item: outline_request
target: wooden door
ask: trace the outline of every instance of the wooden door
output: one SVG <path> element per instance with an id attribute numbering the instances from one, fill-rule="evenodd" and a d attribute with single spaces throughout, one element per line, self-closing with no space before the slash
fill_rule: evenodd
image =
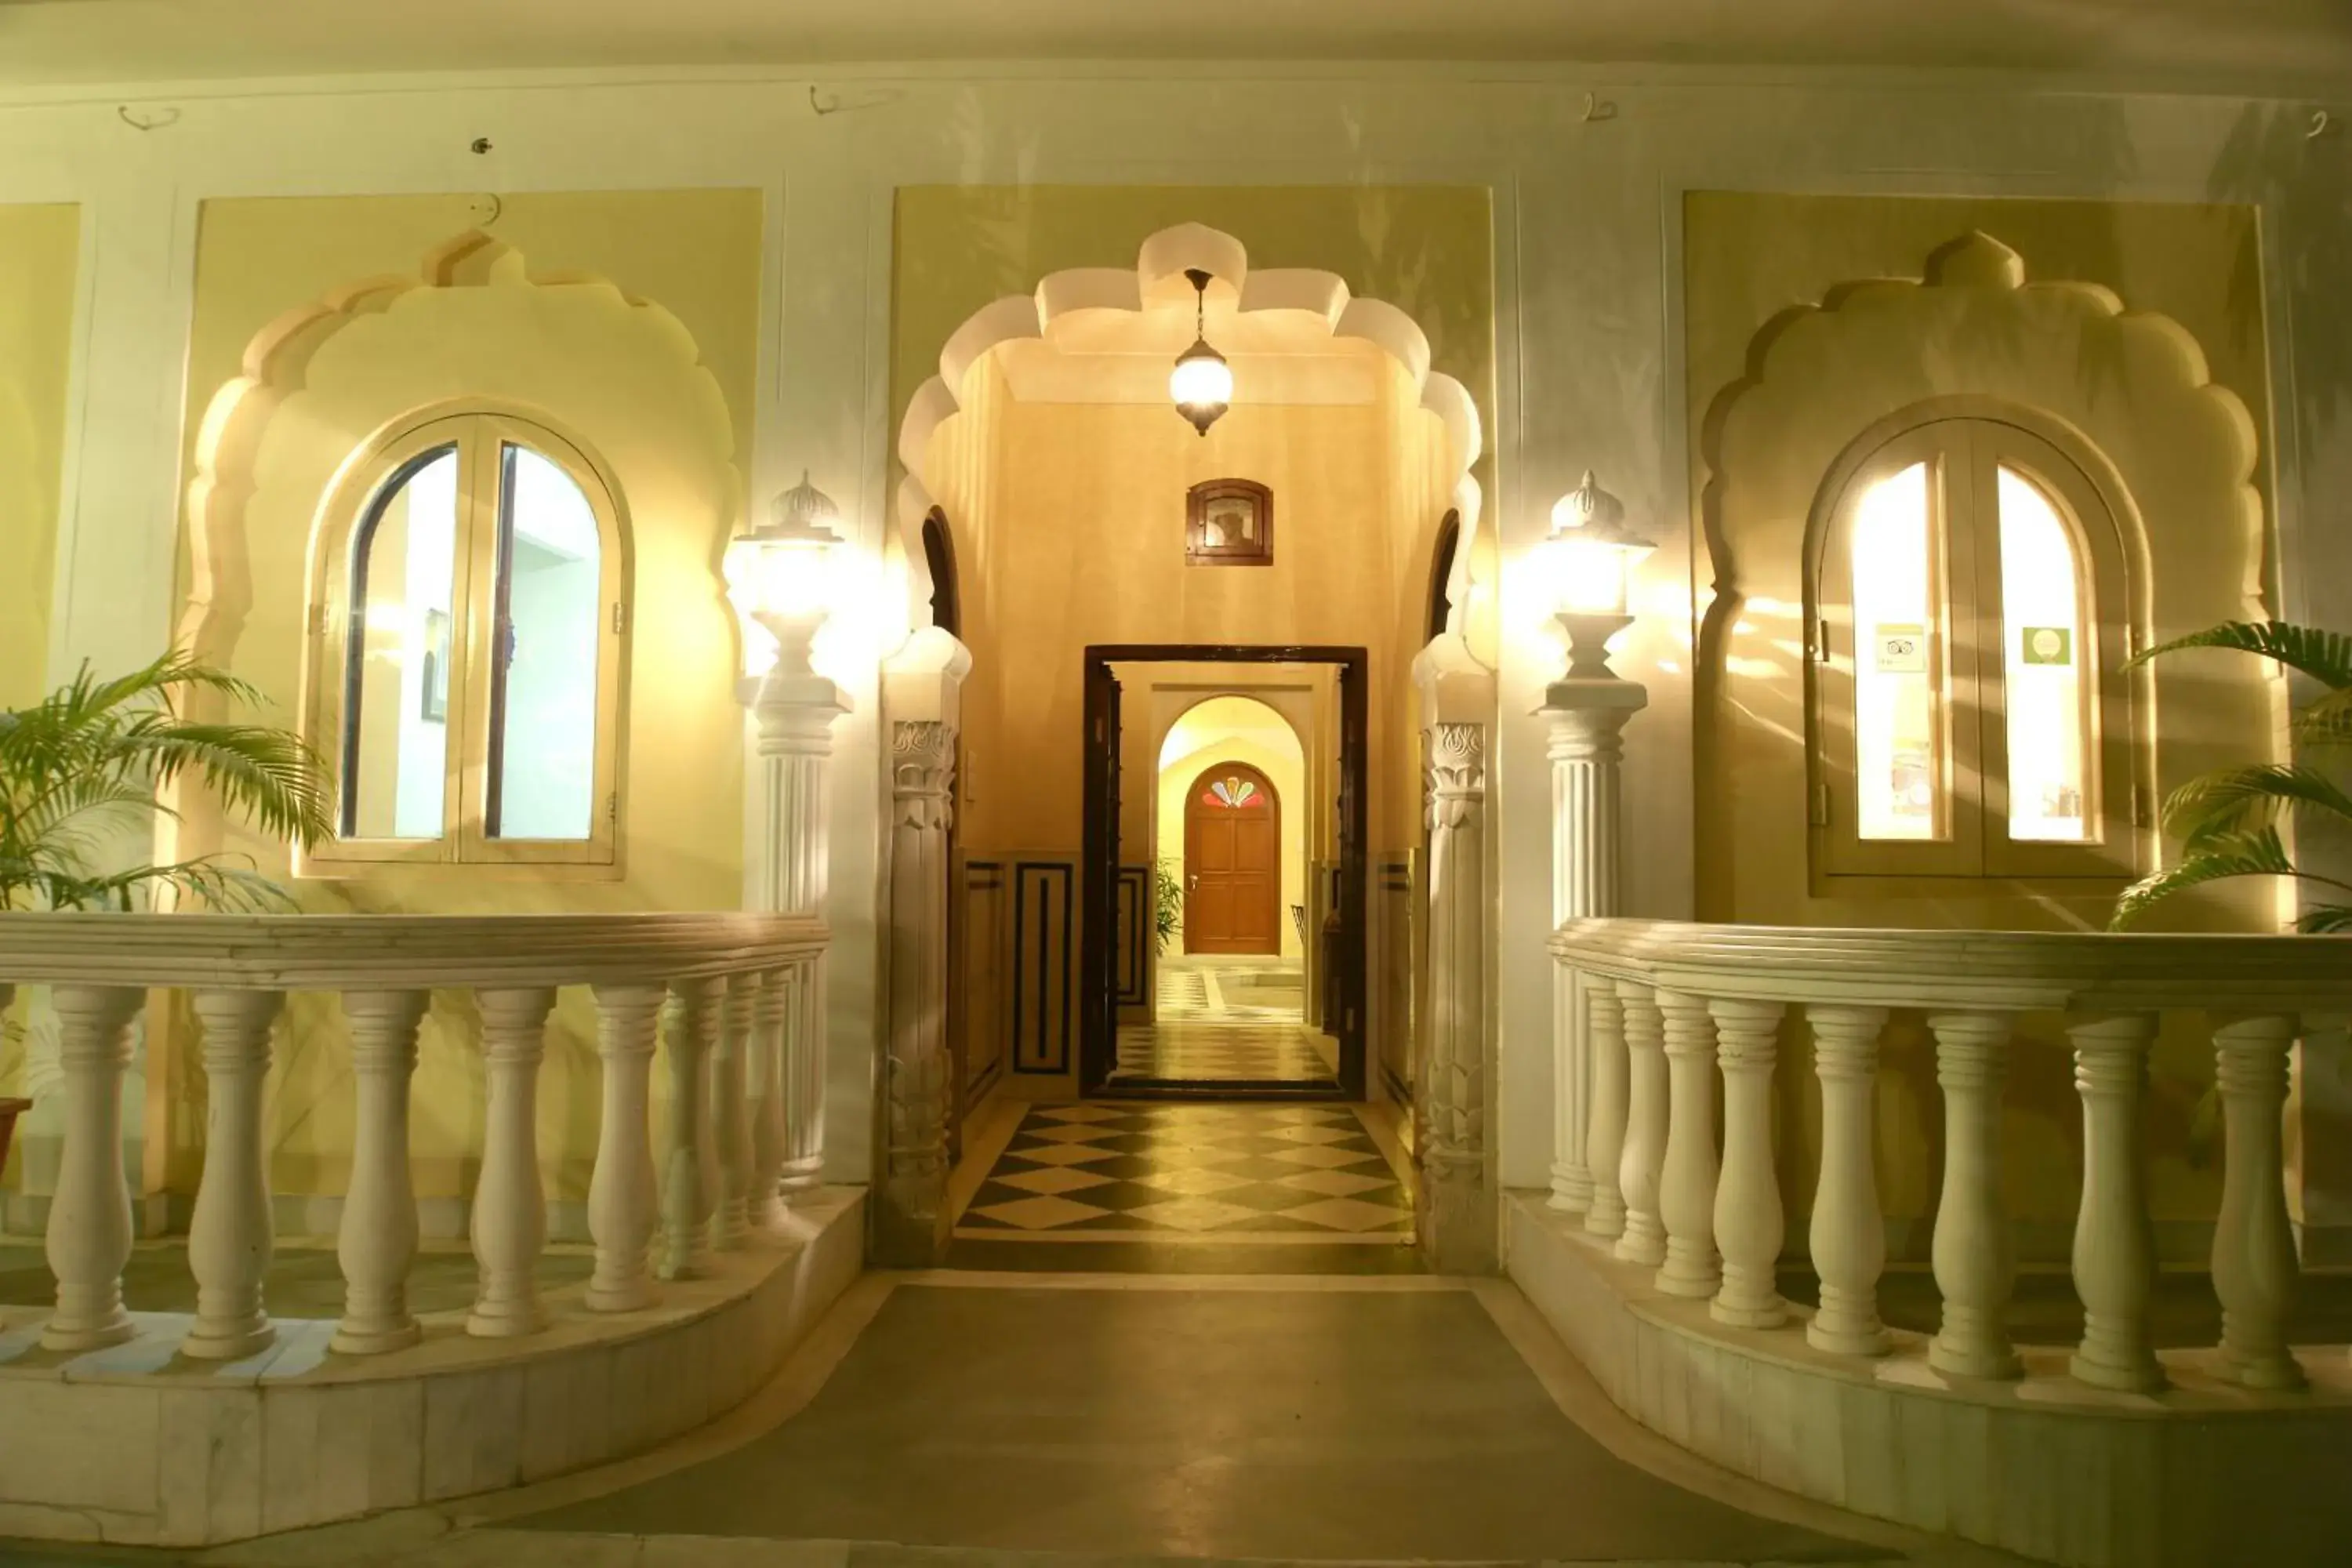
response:
<path id="1" fill-rule="evenodd" d="M 1192 783 L 1186 795 L 1184 950 L 1189 953 L 1277 954 L 1281 949 L 1279 923 L 1281 879 L 1280 802 L 1269 780 L 1260 771 L 1239 763 L 1225 763 L 1205 769 Z"/>
<path id="2" fill-rule="evenodd" d="M 1080 951 L 1080 1077 L 1082 1091 L 1094 1092 L 1105 1085 L 1115 1064 L 1118 1004 L 1116 979 L 1117 888 L 1119 854 L 1120 746 L 1121 742 L 1120 689 L 1107 662 L 1090 657 L 1084 676 L 1085 750 L 1083 765 L 1085 797 L 1082 817 Z"/>

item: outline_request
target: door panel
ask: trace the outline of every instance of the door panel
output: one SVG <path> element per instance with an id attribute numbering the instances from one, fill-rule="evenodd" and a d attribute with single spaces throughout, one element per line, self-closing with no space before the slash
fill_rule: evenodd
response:
<path id="1" fill-rule="evenodd" d="M 1186 795 L 1186 878 L 1185 951 L 1189 953 L 1279 954 L 1279 911 L 1281 874 L 1280 802 L 1270 781 L 1257 770 L 1235 762 L 1206 768 L 1192 783 Z"/>

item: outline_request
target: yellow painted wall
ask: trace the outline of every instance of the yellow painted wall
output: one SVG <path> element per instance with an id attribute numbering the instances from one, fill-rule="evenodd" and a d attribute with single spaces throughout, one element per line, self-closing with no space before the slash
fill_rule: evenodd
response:
<path id="1" fill-rule="evenodd" d="M 49 686 L 47 670 L 64 435 L 68 415 L 68 387 L 79 254 L 80 209 L 69 204 L 0 205 L 0 710 L 35 701 Z"/>
<path id="2" fill-rule="evenodd" d="M 1301 643 L 1366 647 L 1370 654 L 1372 850 L 1410 844 L 1418 795 L 1408 787 L 1406 701 L 1410 661 L 1422 646 L 1421 620 L 1443 464 L 1435 424 L 1412 407 L 1402 374 L 1384 368 L 1376 402 L 1361 405 L 1235 407 L 1202 439 L 1165 406 L 1027 404 L 1012 400 L 992 371 L 974 371 L 975 405 L 935 444 L 927 483 L 954 512 L 968 642 L 976 657 L 964 721 L 988 782 L 963 825 L 969 844 L 990 848 L 1076 848 L 1081 811 L 1081 650 L 1090 643 Z M 1184 559 L 1184 500 L 1192 484 L 1232 475 L 1255 479 L 1274 491 L 1275 562 L 1268 567 L 1192 567 Z"/>
<path id="3" fill-rule="evenodd" d="M 1741 399 L 1754 397 L 1765 342 L 1819 376 L 1821 416 L 1853 427 L 1816 432 L 1829 451 L 1868 426 L 1852 405 L 1877 384 L 1937 394 L 1980 392 L 2056 411 L 2116 460 L 2147 520 L 2155 636 L 2161 637 L 2248 612 L 2263 579 L 2262 501 L 2241 502 L 2212 457 L 2232 433 L 2216 401 L 2180 390 L 2179 343 L 2145 331 L 2081 325 L 2084 313 L 2052 298 L 2015 310 L 1988 296 L 1954 303 L 1935 324 L 1933 341 L 1862 327 L 1836 342 L 1867 346 L 1867 363 L 1810 350 L 1794 332 L 1835 330 L 1813 317 L 1775 337 L 1767 325 L 1791 308 L 1840 304 L 1846 286 L 1880 279 L 1918 279 L 1929 253 L 1976 229 L 2021 255 L 2028 284 L 2075 282 L 2110 289 L 2128 310 L 2168 316 L 2202 349 L 2211 384 L 2236 395 L 2265 449 L 2269 432 L 2256 227 L 2250 209 L 2144 204 L 1795 196 L 1703 192 L 1686 198 L 1685 240 L 1687 385 L 1696 539 L 1727 517 L 1739 532 L 1723 550 L 1747 602 L 1717 669 L 1700 671 L 1697 860 L 1700 918 L 1802 924 L 2077 929 L 2102 924 L 2116 889 L 2073 894 L 1958 879 L 1938 894 L 1817 896 L 1807 880 L 1798 549 L 1822 464 L 1787 436 L 1793 416 L 1740 444 Z M 2080 1109 L 2060 1019 L 2022 1020 L 2003 1103 L 2007 1205 L 2045 1256 L 2062 1256 L 2080 1185 Z M 2273 724 L 2271 696 L 2254 662 L 2159 665 L 2156 763 L 2160 785 L 2222 762 L 2264 754 Z M 1889 1216 L 1916 1222 L 1914 1252 L 1923 1250 L 1942 1157 L 1933 1043 L 1917 1021 L 1899 1018 L 1887 1037 L 1878 1086 L 1880 1193 Z M 2210 1216 L 2218 1194 L 2219 1163 L 2192 1152 L 2187 1129 L 2212 1073 L 2210 1046 L 2187 1016 L 2158 1044 L 2150 1092 L 2151 1206 L 2165 1239 L 2165 1222 Z M 1820 1133 L 1808 1032 L 1792 1023 L 1781 1067 L 1783 1189 L 1807 1207 Z M 2211 929 L 2260 929 L 2268 898 L 2252 887 L 2169 907 L 2161 923 Z M 1716 563 L 1702 542 L 1695 577 L 1703 595 Z M 1857 315 L 1909 310 L 1894 301 L 1853 306 Z M 2267 465 L 2256 464 L 2251 482 L 2266 496 Z"/>
<path id="4" fill-rule="evenodd" d="M 1305 750 L 1299 736 L 1278 712 L 1261 702 L 1244 697 L 1215 697 L 1189 709 L 1171 728 L 1161 746 L 1155 800 L 1157 855 L 1185 875 L 1185 835 L 1190 785 L 1207 767 L 1231 760 L 1257 768 L 1275 788 L 1279 809 L 1281 903 L 1278 919 L 1282 956 L 1302 959 L 1303 947 L 1291 910 L 1307 906 L 1307 863 L 1310 809 Z"/>
<path id="5" fill-rule="evenodd" d="M 740 654 L 717 567 L 745 499 L 735 455 L 750 448 L 759 335 L 761 200 L 756 190 L 546 194 L 505 198 L 487 234 L 515 255 L 486 249 L 448 286 L 382 292 L 335 330 L 307 332 L 294 376 L 274 359 L 270 384 L 286 395 L 242 468 L 253 481 L 237 549 L 224 553 L 251 608 L 211 624 L 233 669 L 261 687 L 276 722 L 292 722 L 300 702 L 310 525 L 339 466 L 388 418 L 450 398 L 494 396 L 577 438 L 610 468 L 629 520 L 635 603 L 625 713 L 622 876 L 600 879 L 470 868 L 372 869 L 294 885 L 304 908 L 425 912 L 728 909 L 740 904 L 742 716 L 732 691 Z M 189 473 L 198 475 L 199 433 L 216 395 L 244 371 L 256 337 L 289 314 L 380 278 L 423 279 L 424 258 L 484 219 L 480 199 L 453 195 L 215 201 L 203 210 L 187 397 Z M 280 1028 L 269 1091 L 274 1183 L 281 1193 L 339 1192 L 346 1179 L 352 1131 L 350 1075 L 340 1019 L 329 998 L 297 997 Z M 471 1189 L 484 1108 L 470 998 L 437 996 L 422 1041 L 413 1143 L 421 1194 L 453 1196 Z M 596 1122 L 593 1010 L 584 995 L 566 995 L 551 1025 L 541 1109 L 541 1151 L 551 1198 L 584 1197 Z M 150 1098 L 150 1146 L 171 1149 L 163 1185 L 187 1186 L 201 1133 L 203 1081 L 189 1067 L 194 1026 L 179 1015 L 150 1074 L 166 1091 Z M 225 842 L 279 873 L 283 855 L 232 829 Z M 184 551 L 184 584 L 235 600 L 196 574 Z"/>

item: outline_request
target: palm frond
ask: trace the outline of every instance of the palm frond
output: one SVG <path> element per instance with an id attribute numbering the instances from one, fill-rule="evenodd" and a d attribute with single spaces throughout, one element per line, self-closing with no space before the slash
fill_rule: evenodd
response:
<path id="1" fill-rule="evenodd" d="M 2127 668 L 2165 654 L 2189 648 L 2227 648 L 2266 657 L 2316 679 L 2336 692 L 2352 686 L 2352 636 L 2280 621 L 2255 623 L 2232 621 L 2162 643 L 2130 658 Z"/>
<path id="2" fill-rule="evenodd" d="M 2293 725 L 2294 739 L 2304 745 L 2352 745 L 2352 688 L 2336 689 L 2294 715 Z"/>
<path id="3" fill-rule="evenodd" d="M 2352 905 L 2328 905 L 2315 907 L 2304 912 L 2295 922 L 2297 930 L 2307 934 L 2318 934 L 2352 932 Z"/>
<path id="4" fill-rule="evenodd" d="M 2256 764 L 2214 772 L 2182 784 L 2167 797 L 2162 813 L 2164 830 L 2182 838 L 2188 850 L 2276 820 L 2281 814 L 2297 809 L 2328 814 L 2352 824 L 2352 797 L 2325 773 L 2300 764 Z"/>
<path id="5" fill-rule="evenodd" d="M 323 767 L 312 749 L 294 734 L 264 727 L 167 721 L 140 726 L 130 739 L 159 785 L 193 768 L 229 809 L 250 816 L 266 834 L 294 838 L 306 847 L 329 835 L 332 826 Z"/>
<path id="6" fill-rule="evenodd" d="M 2214 838 L 2187 855 L 2178 865 L 2137 881 L 2120 896 L 2109 921 L 2109 930 L 2124 930 L 2160 900 L 2184 890 L 2216 880 L 2250 876 L 2293 876 L 2296 874 L 2274 826 Z"/>

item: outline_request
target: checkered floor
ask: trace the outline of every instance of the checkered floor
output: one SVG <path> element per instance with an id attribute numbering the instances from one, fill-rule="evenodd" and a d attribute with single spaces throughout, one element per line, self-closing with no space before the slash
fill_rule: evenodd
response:
<path id="1" fill-rule="evenodd" d="M 1223 961 L 1197 955 L 1163 956 L 1157 968 L 1155 1016 L 1160 1022 L 1299 1023 L 1304 1019 L 1305 981 L 1303 967 L 1296 961 L 1268 960 Z"/>
<path id="2" fill-rule="evenodd" d="M 1092 1102 L 1031 1109 L 957 1223 L 957 1237 L 993 1239 L 1411 1243 L 1412 1207 L 1396 1173 L 1353 1110 L 1347 1106 Z"/>
<path id="3" fill-rule="evenodd" d="M 1337 1082 L 1338 1044 L 1335 1038 L 1297 1025 L 1178 1023 L 1122 1026 L 1118 1033 L 1118 1062 L 1112 1080 L 1329 1084 Z"/>

